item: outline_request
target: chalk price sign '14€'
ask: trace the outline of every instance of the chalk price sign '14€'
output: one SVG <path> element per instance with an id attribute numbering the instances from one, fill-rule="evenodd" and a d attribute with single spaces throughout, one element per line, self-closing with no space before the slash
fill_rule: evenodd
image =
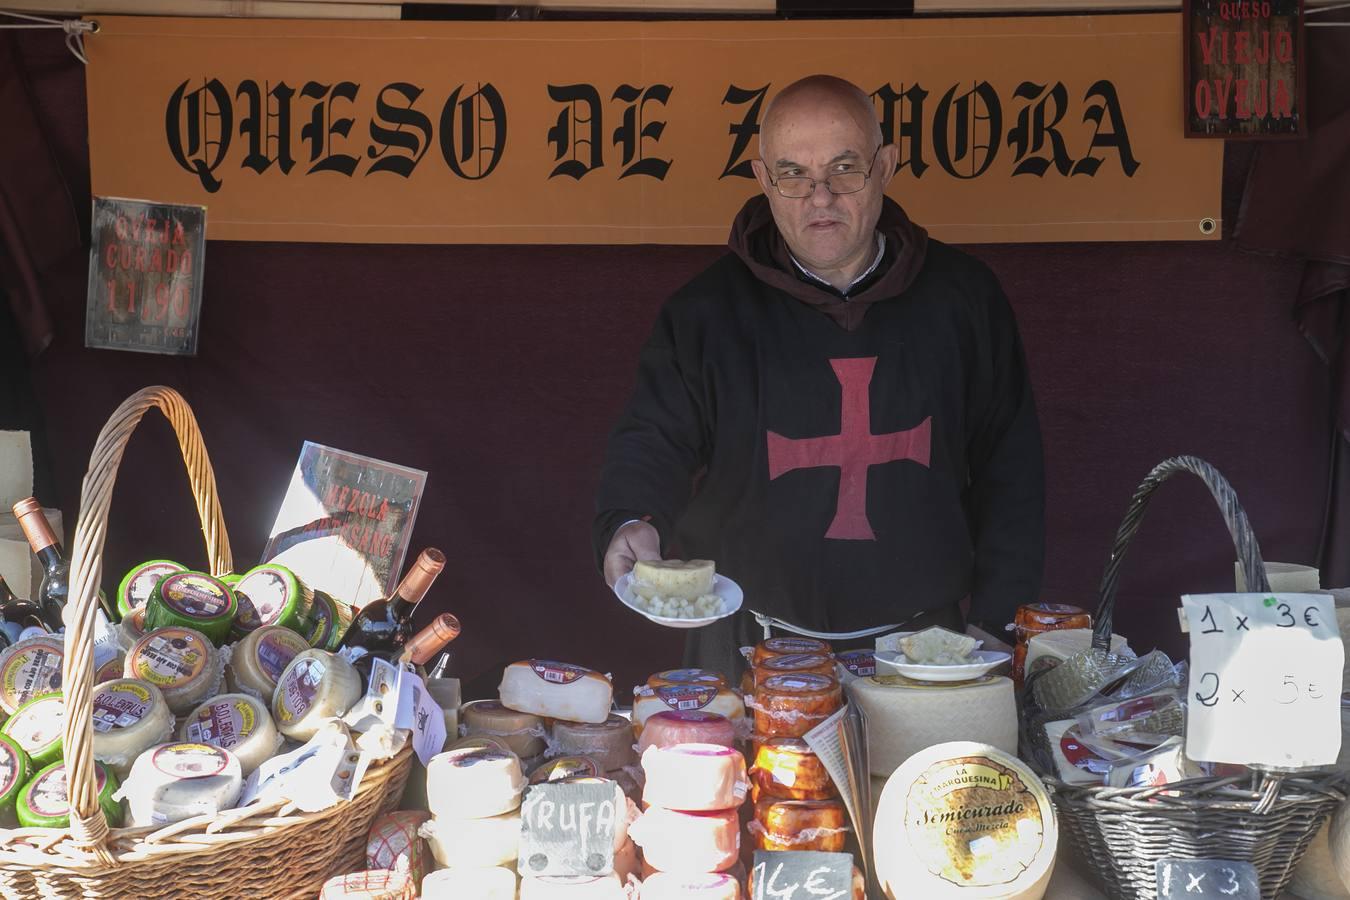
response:
<path id="1" fill-rule="evenodd" d="M 1185 753 L 1193 760 L 1291 768 L 1334 764 L 1342 744 L 1340 708 L 1344 654 L 1332 598 L 1324 594 L 1222 594 L 1182 596 L 1191 644 Z"/>

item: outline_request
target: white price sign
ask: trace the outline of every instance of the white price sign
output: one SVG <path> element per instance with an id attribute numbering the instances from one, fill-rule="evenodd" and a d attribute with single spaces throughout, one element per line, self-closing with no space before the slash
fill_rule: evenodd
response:
<path id="1" fill-rule="evenodd" d="M 1191 760 L 1292 768 L 1334 764 L 1342 743 L 1340 705 L 1344 656 L 1332 598 L 1321 594 L 1247 594 L 1184 595 L 1182 601 L 1191 643 L 1185 752 Z"/>

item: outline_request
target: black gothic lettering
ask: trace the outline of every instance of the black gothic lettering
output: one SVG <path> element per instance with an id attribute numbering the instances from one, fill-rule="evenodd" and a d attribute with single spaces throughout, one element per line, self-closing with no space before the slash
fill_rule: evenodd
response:
<path id="1" fill-rule="evenodd" d="M 366 174 L 387 170 L 408 179 L 432 143 L 432 125 L 428 116 L 415 108 L 415 103 L 424 92 L 422 88 L 408 83 L 397 82 L 385 86 L 377 96 L 375 114 L 370 125 L 370 137 L 381 146 L 372 145 L 367 148 L 367 156 L 374 160 Z M 393 95 L 390 99 L 401 97 L 405 102 L 401 105 L 390 102 L 385 95 Z M 406 150 L 408 155 L 394 153 L 386 156 L 387 151 L 395 148 Z M 393 128 L 386 127 L 382 122 L 393 124 Z"/>
<path id="2" fill-rule="evenodd" d="M 492 83 L 478 83 L 474 91 L 460 99 L 466 85 L 461 85 L 452 92 L 443 108 L 440 125 L 440 142 L 442 154 L 448 166 L 457 176 L 471 180 L 483 179 L 496 168 L 503 154 L 507 135 L 507 114 L 502 96 Z"/>
<path id="3" fill-rule="evenodd" d="M 924 102 L 929 93 L 917 83 L 898 93 L 888 82 L 870 96 L 881 102 L 881 126 L 884 144 L 896 143 L 900 150 L 896 167 L 896 173 L 908 166 L 916 179 L 921 177 L 929 166 L 923 159 L 923 124 Z M 897 115 L 897 105 L 901 111 Z"/>
<path id="4" fill-rule="evenodd" d="M 1095 175 L 1103 160 L 1091 154 L 1095 148 L 1114 148 L 1118 152 L 1122 170 L 1127 177 L 1132 177 L 1141 165 L 1133 156 L 1124 119 L 1114 84 L 1105 78 L 1094 83 L 1085 94 L 1085 100 L 1099 99 L 1101 103 L 1088 106 L 1084 113 L 1083 122 L 1091 121 L 1097 124 L 1088 151 L 1073 167 L 1072 174 Z M 1112 131 L 1103 133 L 1102 128 L 1104 120 L 1109 117 Z"/>
<path id="5" fill-rule="evenodd" d="M 770 83 L 756 89 L 746 89 L 730 84 L 721 105 L 731 104 L 736 105 L 751 104 L 741 122 L 730 124 L 727 133 L 735 138 L 726 164 L 719 178 L 733 177 L 754 178 L 753 168 L 750 161 L 741 159 L 749 147 L 750 142 L 759 132 L 759 121 L 760 111 L 768 91 Z"/>
<path id="6" fill-rule="evenodd" d="M 322 84 L 312 81 L 305 84 L 301 91 L 301 96 L 319 101 L 314 104 L 310 120 L 301 130 L 301 140 L 309 142 L 311 166 L 306 174 L 324 171 L 336 172 L 351 177 L 359 161 L 352 155 L 332 152 L 331 136 L 336 135 L 347 138 L 355 121 L 349 117 L 333 118 L 333 106 L 336 99 L 354 102 L 359 91 L 359 85 L 351 82 L 340 82 L 335 85 Z"/>
<path id="7" fill-rule="evenodd" d="M 614 130 L 613 143 L 622 148 L 624 170 L 619 175 L 620 179 L 634 175 L 643 175 L 664 181 L 672 160 L 644 157 L 642 140 L 658 141 L 665 129 L 666 121 L 653 121 L 644 123 L 644 109 L 649 101 L 666 105 L 672 93 L 672 86 L 660 84 L 644 89 L 623 83 L 615 92 L 612 99 L 621 100 L 628 104 L 624 111 L 621 125 Z"/>
<path id="8" fill-rule="evenodd" d="M 1023 107 L 1018 114 L 1017 125 L 1008 133 L 1008 145 L 1014 148 L 1017 162 L 1012 175 L 1031 174 L 1042 178 L 1052 163 L 1061 175 L 1069 175 L 1073 162 L 1068 153 L 1064 140 L 1057 127 L 1067 108 L 1068 102 L 1067 91 L 1062 83 L 1056 82 L 1046 95 L 1046 86 L 1023 81 L 1014 92 L 1015 97 L 1032 101 L 1042 98 L 1037 102 Z M 1045 146 L 1048 138 L 1052 155 L 1050 159 L 1037 155 Z M 1047 116 L 1047 105 L 1053 103 L 1053 116 Z"/>
<path id="9" fill-rule="evenodd" d="M 973 88 L 958 95 L 959 84 L 948 90 L 936 108 L 933 125 L 934 149 L 939 165 L 950 174 L 960 179 L 972 179 L 980 176 L 990 167 L 997 155 L 1001 142 L 1001 104 L 996 91 L 988 82 L 980 81 Z M 979 122 L 987 122 L 987 133 L 980 143 Z M 969 159 L 969 172 L 958 171 L 957 164 Z M 978 151 L 983 151 L 982 160 Z"/>
<path id="10" fill-rule="evenodd" d="M 168 100 L 165 120 L 166 138 L 175 161 L 185 170 L 197 176 L 205 190 L 210 193 L 218 191 L 223 183 L 214 176 L 215 169 L 224 161 L 230 144 L 233 128 L 231 98 L 223 84 L 218 79 L 210 79 L 201 88 L 188 92 L 188 81 L 182 82 Z M 211 128 L 211 120 L 217 120 L 217 128 Z"/>
<path id="11" fill-rule="evenodd" d="M 261 88 L 255 80 L 242 81 L 235 96 L 245 101 L 246 111 L 240 120 L 239 134 L 248 140 L 248 152 L 240 165 L 261 174 L 275 164 L 283 174 L 288 174 L 295 164 L 291 152 L 291 100 L 295 91 L 283 81 L 274 86 L 265 83 Z"/>
<path id="12" fill-rule="evenodd" d="M 579 180 L 591 171 L 603 166 L 602 149 L 602 113 L 599 94 L 594 86 L 587 84 L 557 86 L 550 84 L 548 88 L 549 97 L 556 102 L 566 104 L 560 112 L 556 124 L 547 132 L 547 139 L 555 148 L 555 160 L 561 160 L 566 156 L 570 157 L 554 168 L 548 178 L 564 175 Z M 578 150 L 585 146 L 588 162 L 577 158 Z M 581 126 L 589 126 L 583 133 Z"/>

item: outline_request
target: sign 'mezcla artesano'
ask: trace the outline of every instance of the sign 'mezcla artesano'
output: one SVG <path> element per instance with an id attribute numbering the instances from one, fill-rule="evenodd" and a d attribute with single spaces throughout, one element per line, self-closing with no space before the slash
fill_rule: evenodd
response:
<path id="1" fill-rule="evenodd" d="M 721 243 L 736 211 L 758 188 L 750 169 L 764 108 L 777 90 L 806 73 L 829 72 L 852 79 L 872 96 L 884 136 L 902 149 L 890 193 L 938 237 L 959 241 L 1190 239 L 1217 235 L 1222 149 L 1184 141 L 1175 129 L 1178 22 L 1173 14 L 1108 17 L 845 22 L 629 23 L 378 23 L 102 18 L 100 32 L 88 39 L 91 164 L 95 191 L 211 204 L 213 236 L 226 239 L 415 242 Z"/>

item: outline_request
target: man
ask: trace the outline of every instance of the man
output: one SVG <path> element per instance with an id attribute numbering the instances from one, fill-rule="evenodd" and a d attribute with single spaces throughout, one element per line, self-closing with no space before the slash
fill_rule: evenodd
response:
<path id="1" fill-rule="evenodd" d="M 735 674 L 738 648 L 764 636 L 750 609 L 806 631 L 837 634 L 882 627 L 962 626 L 959 603 L 968 596 L 972 621 L 999 629 L 1038 592 L 1044 551 L 1043 461 L 1040 437 L 1023 351 L 1011 310 L 994 276 L 981 262 L 932 239 L 882 192 L 896 169 L 898 147 L 884 144 L 870 98 L 849 81 L 814 75 L 784 88 L 766 109 L 754 170 L 763 194 L 746 203 L 732 228 L 731 251 L 667 301 L 640 356 L 635 393 L 610 438 L 597 499 L 594 541 L 607 583 L 674 543 L 683 557 L 711 559 L 746 591 L 742 613 L 690 633 L 685 662 Z"/>

